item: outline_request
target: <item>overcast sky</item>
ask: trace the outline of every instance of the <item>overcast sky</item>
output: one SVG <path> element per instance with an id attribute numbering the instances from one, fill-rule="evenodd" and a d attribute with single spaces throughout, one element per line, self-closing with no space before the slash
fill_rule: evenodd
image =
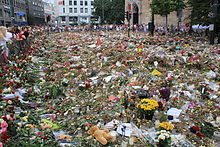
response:
<path id="1" fill-rule="evenodd" d="M 42 1 L 54 3 L 54 0 L 44 0 Z"/>

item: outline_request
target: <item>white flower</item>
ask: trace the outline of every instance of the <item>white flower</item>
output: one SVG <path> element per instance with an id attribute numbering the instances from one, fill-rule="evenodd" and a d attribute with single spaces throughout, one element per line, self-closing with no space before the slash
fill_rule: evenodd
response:
<path id="1" fill-rule="evenodd" d="M 10 87 L 8 88 L 6 90 L 6 87 L 3 91 L 3 93 L 6 93 L 11 92 L 11 88 Z"/>
<path id="2" fill-rule="evenodd" d="M 165 140 L 167 138 L 165 136 L 161 134 L 161 135 L 158 136 L 158 139 L 161 140 Z"/>

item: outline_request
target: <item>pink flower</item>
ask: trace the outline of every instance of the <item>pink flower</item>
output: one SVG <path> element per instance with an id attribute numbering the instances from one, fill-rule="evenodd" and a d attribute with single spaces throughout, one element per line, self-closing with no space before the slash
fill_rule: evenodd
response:
<path id="1" fill-rule="evenodd" d="M 1 124 L 1 128 L 4 129 L 2 128 L 7 128 L 8 126 L 7 122 L 5 121 L 4 120 Z"/>
<path id="2" fill-rule="evenodd" d="M 0 147 L 3 147 L 3 143 L 1 141 L 0 143 Z"/>
<path id="3" fill-rule="evenodd" d="M 36 134 L 37 136 L 43 134 L 43 132 L 37 132 Z"/>
<path id="4" fill-rule="evenodd" d="M 13 119 L 10 115 L 6 115 L 7 120 L 13 121 Z"/>
<path id="5" fill-rule="evenodd" d="M 197 105 L 194 103 L 190 103 L 189 106 L 189 108 L 192 108 Z"/>

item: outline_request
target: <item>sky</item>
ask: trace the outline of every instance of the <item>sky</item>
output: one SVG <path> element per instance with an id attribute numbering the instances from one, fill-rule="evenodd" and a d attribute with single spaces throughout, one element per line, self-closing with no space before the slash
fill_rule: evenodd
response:
<path id="1" fill-rule="evenodd" d="M 42 1 L 54 3 L 54 0 L 44 0 Z"/>

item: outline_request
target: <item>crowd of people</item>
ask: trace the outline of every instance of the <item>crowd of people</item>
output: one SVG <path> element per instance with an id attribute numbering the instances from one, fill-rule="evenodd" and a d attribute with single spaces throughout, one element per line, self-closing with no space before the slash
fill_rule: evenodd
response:
<path id="1" fill-rule="evenodd" d="M 128 26 L 123 24 L 121 25 L 114 25 L 109 24 L 105 25 L 94 25 L 76 26 L 63 26 L 57 27 L 53 26 L 49 27 L 51 29 L 49 30 L 56 31 L 75 30 L 95 31 L 105 30 L 110 31 L 110 30 L 121 31 L 126 31 L 128 30 Z M 130 28 L 131 31 L 145 32 L 149 32 L 150 30 L 149 26 L 147 24 L 143 24 L 141 25 L 131 25 Z M 177 31 L 186 32 L 191 28 L 182 26 L 179 27 L 171 25 L 169 26 L 168 27 L 168 32 Z M 161 32 L 165 31 L 165 26 L 161 26 L 157 25 L 159 26 L 155 26 L 155 32 Z"/>
<path id="2" fill-rule="evenodd" d="M 32 26 L 25 26 L 21 27 L 17 25 L 14 25 L 16 26 L 6 28 L 5 26 L 0 26 L 0 49 L 1 51 L 0 62 L 4 61 L 2 62 L 8 61 L 9 50 L 8 46 L 11 44 L 15 45 L 18 49 L 17 50 L 9 51 L 11 52 L 16 55 L 17 55 L 21 52 L 24 51 L 30 47 L 30 38 L 34 37 L 35 34 L 39 34 L 38 33 L 43 31 L 45 29 L 42 27 L 36 26 L 30 27 Z"/>

